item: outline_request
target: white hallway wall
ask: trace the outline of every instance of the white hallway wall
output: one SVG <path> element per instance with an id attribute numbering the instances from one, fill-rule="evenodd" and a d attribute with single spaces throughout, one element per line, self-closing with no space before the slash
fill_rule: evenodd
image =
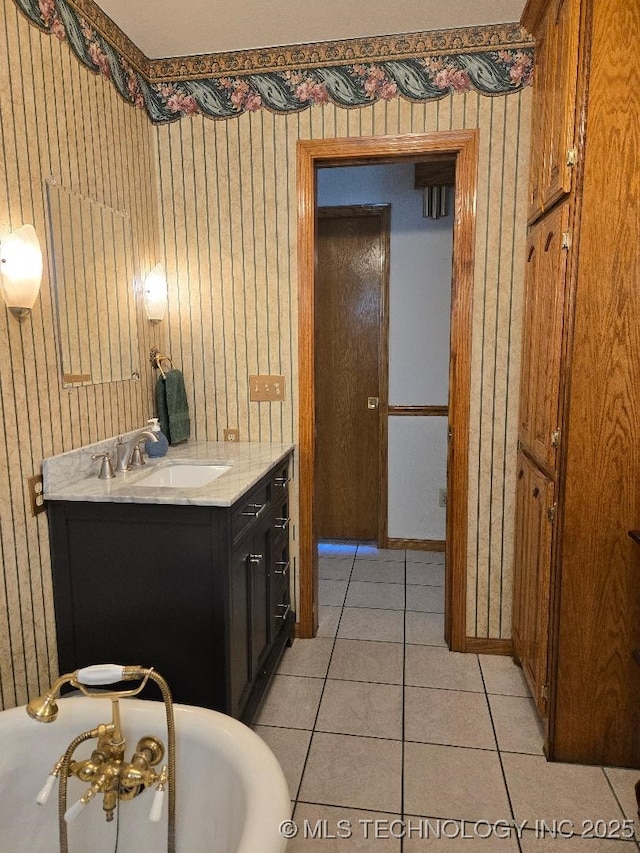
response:
<path id="1" fill-rule="evenodd" d="M 453 215 L 441 220 L 425 219 L 422 214 L 422 193 L 414 188 L 414 165 L 404 164 L 319 169 L 318 175 L 318 205 L 391 204 L 389 325 L 389 406 L 447 405 L 448 393 L 452 237 Z M 447 419 L 442 417 L 390 416 L 388 453 L 389 475 L 389 499 L 388 532 L 390 538 L 444 540 L 446 511 L 439 506 L 439 492 L 446 487 Z"/>

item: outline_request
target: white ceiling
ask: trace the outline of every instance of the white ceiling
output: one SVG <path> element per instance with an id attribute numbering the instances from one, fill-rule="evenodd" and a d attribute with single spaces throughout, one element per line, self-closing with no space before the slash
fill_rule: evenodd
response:
<path id="1" fill-rule="evenodd" d="M 266 0 L 243 0 L 223 3 L 215 0 L 98 0 L 98 4 L 146 56 L 152 59 L 355 38 L 519 21 L 526 0 L 393 0 Z"/>

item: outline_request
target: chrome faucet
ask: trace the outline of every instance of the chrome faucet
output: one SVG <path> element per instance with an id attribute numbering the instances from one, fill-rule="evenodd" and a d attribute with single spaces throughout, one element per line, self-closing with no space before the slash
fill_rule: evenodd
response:
<path id="1" fill-rule="evenodd" d="M 122 472 L 138 466 L 144 464 L 139 448 L 140 442 L 144 439 L 148 439 L 155 443 L 158 439 L 154 433 L 147 429 L 143 429 L 136 432 L 128 441 L 123 442 L 120 435 L 116 445 L 116 472 Z"/>

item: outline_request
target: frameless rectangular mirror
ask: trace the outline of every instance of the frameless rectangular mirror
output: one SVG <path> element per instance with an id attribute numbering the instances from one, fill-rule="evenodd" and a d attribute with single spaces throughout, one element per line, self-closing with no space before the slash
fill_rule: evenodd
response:
<path id="1" fill-rule="evenodd" d="M 84 385 L 139 378 L 139 355 L 134 286 L 135 279 L 131 223 L 129 215 L 73 191 L 50 179 L 46 183 L 50 233 L 50 258 L 56 305 L 59 349 L 63 387 Z"/>

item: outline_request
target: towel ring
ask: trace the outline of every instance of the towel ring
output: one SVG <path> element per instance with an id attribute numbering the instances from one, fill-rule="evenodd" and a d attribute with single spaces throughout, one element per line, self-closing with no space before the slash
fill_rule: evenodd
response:
<path id="1" fill-rule="evenodd" d="M 166 374 L 162 368 L 161 362 L 165 361 L 169 363 L 172 370 L 173 366 L 171 358 L 159 352 L 155 347 L 150 350 L 150 361 L 154 369 L 159 369 L 163 377 L 166 378 Z"/>

